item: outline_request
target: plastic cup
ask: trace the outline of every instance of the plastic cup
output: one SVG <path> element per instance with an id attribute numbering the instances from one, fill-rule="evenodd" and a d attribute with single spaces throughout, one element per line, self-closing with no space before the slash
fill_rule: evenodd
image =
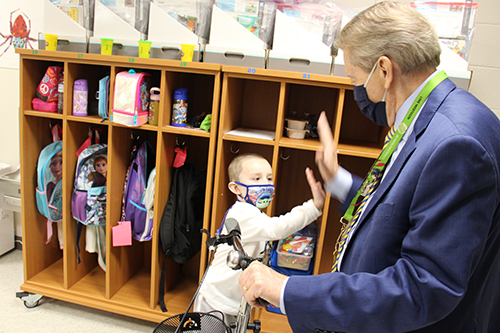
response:
<path id="1" fill-rule="evenodd" d="M 191 44 L 181 44 L 181 61 L 192 61 L 193 59 L 193 54 L 195 45 Z"/>
<path id="2" fill-rule="evenodd" d="M 51 34 L 45 33 L 45 48 L 46 50 L 55 51 L 57 50 L 57 45 L 58 35 Z"/>
<path id="3" fill-rule="evenodd" d="M 152 42 L 150 41 L 139 40 L 139 57 L 144 58 L 150 58 L 150 51 Z"/>
<path id="4" fill-rule="evenodd" d="M 106 38 L 101 38 L 101 54 L 106 55 L 112 55 L 112 51 L 114 39 Z"/>

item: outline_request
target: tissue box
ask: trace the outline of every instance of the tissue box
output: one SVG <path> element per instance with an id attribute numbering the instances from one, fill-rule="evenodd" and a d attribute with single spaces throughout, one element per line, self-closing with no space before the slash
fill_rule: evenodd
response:
<path id="1" fill-rule="evenodd" d="M 314 251 L 313 242 L 314 238 L 297 235 L 279 241 L 277 255 L 278 253 L 278 266 L 300 270 L 308 270 Z"/>

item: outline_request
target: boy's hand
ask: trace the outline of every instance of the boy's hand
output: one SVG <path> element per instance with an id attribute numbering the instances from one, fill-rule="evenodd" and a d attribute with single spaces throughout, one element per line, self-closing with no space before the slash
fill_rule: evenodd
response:
<path id="1" fill-rule="evenodd" d="M 333 138 L 332 132 L 327 119 L 325 112 L 323 111 L 320 115 L 318 122 L 318 132 L 321 144 L 322 144 L 323 149 L 321 152 L 320 150 L 316 151 L 316 163 L 318 167 L 322 177 L 325 182 L 329 181 L 337 172 L 339 167 L 338 163 L 337 150 L 337 146 Z"/>
<path id="2" fill-rule="evenodd" d="M 313 201 L 316 207 L 320 210 L 322 210 L 325 200 L 325 193 L 322 186 L 321 182 L 317 181 L 314 176 L 313 171 L 308 167 L 305 171 L 306 175 L 313 197 Z"/>

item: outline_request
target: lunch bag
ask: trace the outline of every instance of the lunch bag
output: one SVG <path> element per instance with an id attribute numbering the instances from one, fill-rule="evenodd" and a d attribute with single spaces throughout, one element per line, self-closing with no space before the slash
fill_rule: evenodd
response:
<path id="1" fill-rule="evenodd" d="M 137 72 L 132 69 L 130 70 L 121 72 L 116 75 L 114 90 L 113 111 L 111 118 L 112 122 L 132 127 L 142 125 L 148 121 L 149 101 L 151 74 L 143 72 Z"/>

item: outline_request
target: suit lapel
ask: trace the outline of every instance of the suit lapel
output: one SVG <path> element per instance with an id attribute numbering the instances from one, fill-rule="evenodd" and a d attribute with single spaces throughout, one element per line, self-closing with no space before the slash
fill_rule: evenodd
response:
<path id="1" fill-rule="evenodd" d="M 370 214 L 373 209 L 384 195 L 392 186 L 404 165 L 412 154 L 414 150 L 418 148 L 418 139 L 425 130 L 439 108 L 450 92 L 456 88 L 455 84 L 449 79 L 444 79 L 431 93 L 428 98 L 424 107 L 420 110 L 420 114 L 417 119 L 412 132 L 409 135 L 404 146 L 383 180 L 371 199 L 369 203 L 358 222 L 358 226 L 351 237 L 355 237 L 356 232 L 360 226 Z"/>

